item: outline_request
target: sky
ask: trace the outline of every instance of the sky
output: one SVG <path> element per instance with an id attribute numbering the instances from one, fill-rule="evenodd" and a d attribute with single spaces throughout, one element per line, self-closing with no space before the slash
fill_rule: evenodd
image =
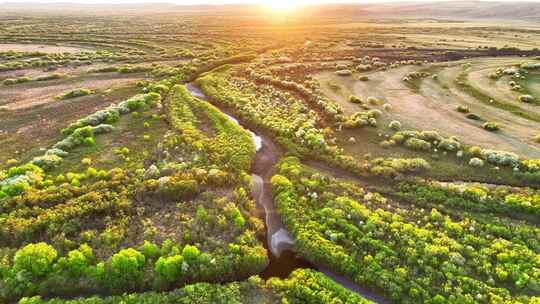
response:
<path id="1" fill-rule="evenodd" d="M 58 2 L 66 3 L 66 2 L 87 4 L 98 3 L 117 4 L 124 3 L 173 3 L 182 5 L 186 5 L 209 4 L 213 5 L 228 4 L 268 4 L 276 1 L 274 0 L 0 0 L 0 3 L 60 3 Z M 441 1 L 449 1 L 447 0 L 369 0 L 288 0 L 291 2 L 305 4 L 336 3 L 373 3 L 396 2 L 418 2 L 422 1 L 426 2 Z M 496 0 L 494 1 L 515 2 L 540 2 L 540 0 Z"/>
<path id="2" fill-rule="evenodd" d="M 208 4 L 212 5 L 231 4 L 271 4 L 276 2 L 285 1 L 297 4 L 308 4 L 335 3 L 380 3 L 391 2 L 395 3 L 404 2 L 424 2 L 447 1 L 451 0 L 0 0 L 0 3 L 79 3 L 86 4 L 101 3 L 114 4 L 137 3 L 172 3 L 182 5 L 187 5 Z M 540 3 L 540 0 L 479 0 L 483 1 L 514 2 L 536 2 Z"/>

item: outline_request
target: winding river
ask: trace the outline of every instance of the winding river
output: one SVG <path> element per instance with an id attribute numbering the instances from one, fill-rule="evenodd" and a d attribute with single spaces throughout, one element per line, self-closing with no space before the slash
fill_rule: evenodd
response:
<path id="1" fill-rule="evenodd" d="M 212 103 L 232 120 L 250 132 L 257 151 L 252 169 L 253 185 L 252 194 L 258 204 L 260 217 L 264 219 L 266 230 L 266 236 L 263 242 L 269 253 L 270 263 L 260 276 L 264 278 L 276 277 L 285 278 L 294 270 L 300 268 L 309 268 L 316 269 L 329 277 L 342 286 L 376 303 L 386 304 L 392 302 L 360 286 L 351 280 L 321 265 L 314 265 L 298 256 L 294 251 L 294 239 L 283 223 L 274 205 L 270 181 L 275 172 L 275 166 L 283 154 L 282 149 L 268 136 L 262 132 L 255 132 L 218 104 Z M 193 96 L 204 100 L 211 101 L 195 84 L 189 82 L 186 86 Z"/>

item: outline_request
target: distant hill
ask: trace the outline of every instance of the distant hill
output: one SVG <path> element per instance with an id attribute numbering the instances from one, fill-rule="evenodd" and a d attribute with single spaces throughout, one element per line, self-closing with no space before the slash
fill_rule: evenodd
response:
<path id="1" fill-rule="evenodd" d="M 359 17 L 366 18 L 392 18 L 396 17 L 403 18 L 433 18 L 470 19 L 502 19 L 532 21 L 540 21 L 540 2 L 525 2 L 467 1 L 415 2 L 401 2 L 350 4 L 332 4 L 313 6 L 302 10 L 304 14 L 314 15 Z M 76 11 L 80 13 L 102 12 L 117 13 L 123 11 L 134 14 L 152 11 L 173 13 L 174 12 L 183 12 L 191 14 L 260 15 L 260 8 L 253 5 L 220 5 L 216 6 L 208 5 L 177 5 L 165 3 L 133 4 L 77 4 L 66 2 L 51 3 L 47 4 L 39 3 L 13 3 L 7 2 L 1 5 L 4 13 L 11 11 L 52 12 L 64 13 Z"/>
<path id="2" fill-rule="evenodd" d="M 521 20 L 526 19 L 530 21 L 540 21 L 540 2 L 526 2 L 464 1 L 446 1 L 442 2 L 419 2 L 399 3 L 371 4 L 361 5 L 358 7 L 364 15 L 374 15 L 424 17 L 442 17 L 476 19 L 480 18 L 499 19 L 512 19 Z"/>

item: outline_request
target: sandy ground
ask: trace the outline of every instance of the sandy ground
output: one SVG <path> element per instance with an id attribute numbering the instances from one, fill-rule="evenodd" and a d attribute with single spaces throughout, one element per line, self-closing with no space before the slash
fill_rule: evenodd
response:
<path id="1" fill-rule="evenodd" d="M 62 52 L 75 53 L 80 52 L 87 49 L 81 47 L 61 46 L 50 45 L 36 44 L 0 44 L 0 51 L 10 51 L 10 50 L 22 52 L 31 52 L 54 53 L 64 53 Z"/>
<path id="2" fill-rule="evenodd" d="M 523 103 L 518 101 L 518 97 L 524 93 L 512 91 L 509 82 L 513 79 L 509 76 L 505 76 L 496 81 L 492 80 L 487 75 L 500 67 L 509 67 L 524 60 L 518 57 L 516 58 L 498 58 L 478 60 L 472 61 L 473 63 L 471 71 L 468 75 L 468 82 L 476 89 L 491 97 L 504 102 L 518 106 L 523 109 L 533 112 L 540 112 L 540 107 L 530 104 Z"/>
<path id="3" fill-rule="evenodd" d="M 2 146 L 0 157 L 0 161 L 4 161 L 8 158 L 13 157 L 23 160 L 42 154 L 38 149 L 48 147 L 60 138 L 60 129 L 68 125 L 74 121 L 98 110 L 105 108 L 114 102 L 118 102 L 134 94 L 129 92 L 128 95 L 116 94 L 107 95 L 101 94 L 96 94 L 67 100 L 33 103 L 31 98 L 26 101 L 33 105 L 8 111 L 0 112 L 0 146 Z M 119 81 L 107 80 L 117 86 Z M 101 82 L 100 85 L 105 85 L 109 82 Z"/>
<path id="4" fill-rule="evenodd" d="M 77 88 L 86 88 L 91 89 L 108 88 L 114 86 L 119 86 L 138 81 L 142 78 L 131 78 L 94 79 L 79 79 L 72 81 L 68 79 L 52 85 L 47 85 L 47 83 L 31 83 L 9 86 L 2 86 L 2 90 L 0 90 L 0 105 L 4 105 L 10 110 L 20 110 L 51 102 L 57 102 L 54 97 L 66 91 Z"/>
<path id="5" fill-rule="evenodd" d="M 453 70 L 449 68 L 440 73 L 440 79 L 448 79 L 448 89 L 444 89 L 439 83 L 427 78 L 423 81 L 418 94 L 411 91 L 401 79 L 409 72 L 420 68 L 413 66 L 407 66 L 392 70 L 376 72 L 368 74 L 370 78 L 369 82 L 356 81 L 351 88 L 350 84 L 351 78 L 341 81 L 342 86 L 351 91 L 356 95 L 365 99 L 369 96 L 381 98 L 392 105 L 392 112 L 384 114 L 385 118 L 380 120 L 387 122 L 388 118 L 398 120 L 402 123 L 404 127 L 419 130 L 434 130 L 445 136 L 457 136 L 465 143 L 471 145 L 477 145 L 487 148 L 512 151 L 526 157 L 536 158 L 540 157 L 540 146 L 533 144 L 532 139 L 534 135 L 540 133 L 540 129 L 527 120 L 490 106 L 483 104 L 461 91 L 453 85 L 453 80 L 462 70 L 460 65 Z M 461 103 L 469 106 L 472 112 L 476 113 L 485 119 L 498 122 L 504 126 L 503 130 L 495 133 L 486 131 L 481 128 L 481 123 L 467 119 L 454 109 Z M 349 114 L 355 107 L 360 111 L 358 107 L 349 103 L 344 97 L 337 93 L 332 93 L 325 89 L 330 98 L 340 103 Z M 317 75 L 319 79 L 327 77 L 329 75 Z"/>
<path id="6" fill-rule="evenodd" d="M 494 148 L 512 151 L 527 156 L 536 158 L 540 157 L 540 146 L 531 140 L 535 135 L 540 133 L 540 126 L 536 123 L 512 114 L 507 111 L 482 103 L 469 95 L 463 92 L 453 84 L 454 79 L 463 71 L 461 66 L 447 68 L 439 73 L 440 82 L 444 85 L 448 86 L 449 89 L 445 91 L 446 100 L 466 105 L 471 109 L 471 112 L 479 114 L 484 120 L 498 122 L 503 126 L 503 130 L 496 133 L 485 132 L 486 142 L 491 144 Z M 440 85 L 431 80 L 423 82 L 421 93 L 425 95 L 433 94 L 437 91 L 441 91 Z M 493 86 L 489 92 L 492 94 L 498 90 Z M 486 59 L 479 59 L 481 64 Z M 476 140 L 481 140 L 482 138 L 473 137 Z M 475 124 L 475 122 L 469 121 L 469 123 Z M 467 132 L 465 135 L 470 136 Z"/>
<path id="7" fill-rule="evenodd" d="M 46 68 L 34 68 L 24 69 L 9 71 L 0 72 L 0 80 L 8 78 L 16 78 L 25 76 L 32 77 L 51 74 L 56 73 L 63 73 L 67 75 L 72 76 L 80 75 L 86 72 L 91 69 L 97 69 L 109 66 L 111 65 L 107 63 L 93 63 L 92 65 L 72 66 L 60 66 L 53 70 L 47 71 Z"/>

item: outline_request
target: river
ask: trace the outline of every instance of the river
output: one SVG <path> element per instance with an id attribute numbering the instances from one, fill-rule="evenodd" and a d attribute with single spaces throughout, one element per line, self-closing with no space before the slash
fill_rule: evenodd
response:
<path id="1" fill-rule="evenodd" d="M 264 221 L 266 229 L 266 236 L 263 242 L 269 253 L 269 264 L 260 276 L 266 279 L 272 277 L 287 278 L 294 269 L 307 268 L 317 269 L 342 286 L 376 303 L 386 304 L 392 302 L 360 286 L 348 278 L 338 274 L 321 265 L 314 265 L 298 256 L 294 251 L 294 239 L 283 223 L 274 205 L 273 196 L 271 189 L 270 180 L 275 172 L 275 166 L 283 154 L 282 149 L 268 136 L 262 132 L 255 132 L 225 109 L 218 104 L 213 104 L 232 120 L 251 133 L 257 151 L 252 169 L 253 185 L 252 193 L 260 212 L 260 216 Z M 193 96 L 211 102 L 209 98 L 193 83 L 185 85 Z"/>

